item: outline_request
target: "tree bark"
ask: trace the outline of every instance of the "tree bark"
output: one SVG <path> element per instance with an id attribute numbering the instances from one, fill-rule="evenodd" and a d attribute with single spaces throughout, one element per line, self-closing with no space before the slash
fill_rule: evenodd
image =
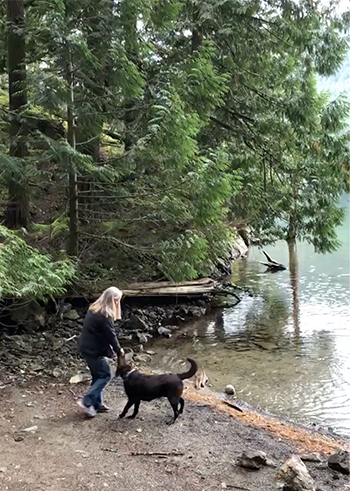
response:
<path id="1" fill-rule="evenodd" d="M 92 100 L 97 101 L 96 108 L 96 116 L 84 115 L 83 111 L 77 113 L 78 120 L 77 135 L 77 149 L 80 153 L 91 156 L 96 163 L 100 162 L 100 141 L 103 128 L 103 118 L 98 114 L 105 105 L 100 103 L 104 99 L 108 71 L 108 67 L 102 62 L 97 70 L 91 72 L 92 85 L 86 87 L 92 94 Z M 106 17 L 106 9 L 111 17 L 113 14 L 113 2 L 108 4 L 103 0 L 96 0 L 92 2 L 84 9 L 84 32 L 87 44 L 91 52 L 101 61 L 108 50 L 109 45 L 108 40 L 110 38 L 108 29 L 105 22 L 101 25 L 101 18 Z M 90 206 L 89 193 L 93 187 L 90 177 L 80 176 L 78 188 L 79 197 L 80 213 L 82 220 Z M 101 31 L 104 27 L 105 31 Z M 107 107 L 103 109 L 107 111 Z"/>
<path id="2" fill-rule="evenodd" d="M 8 62 L 10 121 L 10 155 L 17 158 L 22 159 L 28 155 L 27 136 L 27 129 L 25 124 L 21 120 L 20 113 L 21 109 L 27 105 L 26 74 L 26 53 L 25 34 L 24 30 L 25 26 L 25 12 L 23 0 L 7 0 L 8 40 Z M 7 209 L 5 215 L 5 223 L 7 227 L 12 228 L 23 227 L 28 228 L 30 222 L 29 217 L 29 203 L 28 190 L 21 180 L 23 173 L 17 171 L 10 176 L 8 184 L 9 198 Z"/>
<path id="3" fill-rule="evenodd" d="M 78 201 L 77 174 L 75 164 L 71 159 L 69 165 L 69 244 L 68 251 L 70 255 L 76 256 L 78 253 Z M 70 47 L 67 43 L 66 56 L 67 56 L 66 67 L 66 81 L 68 88 L 67 121 L 67 136 L 70 146 L 74 149 L 76 149 L 76 134 L 74 108 L 74 85 L 72 59 Z M 69 18 L 69 12 L 67 7 L 66 11 L 67 21 L 67 25 Z"/>
<path id="4" fill-rule="evenodd" d="M 199 25 L 199 14 L 198 7 L 194 5 L 192 6 L 193 10 L 192 15 L 193 26 L 192 30 L 191 47 L 191 51 L 193 55 L 193 52 L 198 51 L 202 44 L 203 40 L 203 34 L 200 26 Z"/>

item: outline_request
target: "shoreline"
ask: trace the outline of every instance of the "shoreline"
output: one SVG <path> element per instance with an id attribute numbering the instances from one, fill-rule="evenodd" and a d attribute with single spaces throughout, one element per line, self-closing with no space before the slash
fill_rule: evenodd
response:
<path id="1" fill-rule="evenodd" d="M 19 378 L 29 381 L 45 380 L 57 383 L 65 378 L 68 385 L 69 378 L 77 373 L 83 373 L 87 371 L 84 361 L 79 358 L 77 347 L 77 338 L 81 328 L 85 308 L 74 308 L 69 304 L 63 304 L 58 312 L 50 317 L 48 323 L 43 330 L 12 335 L 5 335 L 0 340 L 0 372 L 0 382 L 2 369 L 10 373 L 10 385 L 16 385 Z M 329 454 L 340 446 L 349 448 L 350 439 L 346 435 L 333 434 L 322 429 L 298 424 L 287 418 L 269 413 L 242 401 L 245 413 L 241 414 L 222 403 L 222 396 L 207 388 L 197 391 L 190 383 L 185 395 L 194 404 L 208 406 L 211 410 L 222 412 L 234 417 L 245 424 L 272 431 L 277 436 L 288 440 L 309 449 Z M 150 338 L 146 320 L 152 319 L 152 334 L 157 337 L 165 336 L 184 326 L 187 320 L 202 317 L 208 310 L 209 304 L 205 302 L 199 305 L 194 302 L 175 305 L 155 306 L 146 305 L 129 308 L 125 315 L 124 324 L 118 336 L 126 349 L 129 344 L 137 357 L 141 358 L 144 350 L 143 346 Z M 139 367 L 149 371 L 148 363 L 140 360 Z M 160 335 L 158 322 L 165 331 Z M 183 320 L 182 315 L 189 316 Z M 171 325 L 172 320 L 178 324 Z M 137 348 L 133 345 L 137 340 Z M 147 355 L 147 346 L 144 351 Z"/>
<path id="2" fill-rule="evenodd" d="M 300 446 L 301 450 L 306 450 L 312 452 L 320 452 L 329 455 L 333 453 L 341 447 L 350 451 L 350 439 L 342 435 L 332 435 L 298 424 L 287 418 L 277 416 L 270 413 L 259 411 L 258 409 L 250 406 L 247 410 L 245 401 L 235 401 L 236 404 L 244 410 L 243 414 L 227 405 L 222 397 L 218 394 L 209 390 L 205 390 L 198 391 L 191 384 L 185 392 L 186 397 L 194 404 L 206 404 L 211 410 L 225 413 L 239 420 L 241 423 L 272 432 L 278 437 L 283 438 Z"/>
<path id="3" fill-rule="evenodd" d="M 311 433 L 305 431 L 248 409 L 243 415 L 223 404 L 216 395 L 206 391 L 196 391 L 190 382 L 185 385 L 185 413 L 172 425 L 167 424 L 172 412 L 167 400 L 159 400 L 141 404 L 139 416 L 134 420 L 118 419 L 118 415 L 125 404 L 126 398 L 119 378 L 106 389 L 106 402 L 114 408 L 111 412 L 86 420 L 77 407 L 76 401 L 87 389 L 88 383 L 72 385 L 66 380 L 38 377 L 29 382 L 23 379 L 0 388 L 3 404 L 0 420 L 0 439 L 3 449 L 0 470 L 0 481 L 8 491 L 28 491 L 49 489 L 53 491 L 85 491 L 89 489 L 125 489 L 131 491 L 167 490 L 210 491 L 229 488 L 253 491 L 270 491 L 274 489 L 278 470 L 292 455 L 303 458 L 307 469 L 315 483 L 315 489 L 325 491 L 344 491 L 349 483 L 348 476 L 327 467 L 328 456 L 340 447 L 346 448 L 344 441 Z M 240 457 L 245 452 L 266 455 L 270 463 L 257 470 L 242 467 Z"/>
<path id="4" fill-rule="evenodd" d="M 215 413 L 225 414 L 235 419 L 244 425 L 250 426 L 262 431 L 269 431 L 279 438 L 295 444 L 301 451 L 318 452 L 326 455 L 330 455 L 340 448 L 350 451 L 350 438 L 344 435 L 336 434 L 294 422 L 293 420 L 284 416 L 279 416 L 257 408 L 242 400 L 226 398 L 225 394 L 221 394 L 206 387 L 198 390 L 194 386 L 194 382 L 191 378 L 185 384 L 184 396 L 193 406 L 206 407 Z M 80 391 L 88 386 L 89 382 L 88 377 L 76 384 L 71 384 L 68 379 L 59 377 L 54 382 L 52 377 L 43 375 L 27 380 L 19 375 L 8 375 L 3 377 L 0 370 L 0 389 L 14 388 L 29 384 L 44 383 L 54 386 L 59 385 L 66 388 L 75 396 L 76 388 Z M 144 365 L 138 370 L 148 373 L 158 373 Z M 244 412 L 239 412 L 224 402 L 235 403 Z M 112 378 L 111 386 L 120 385 L 122 381 L 118 378 Z"/>

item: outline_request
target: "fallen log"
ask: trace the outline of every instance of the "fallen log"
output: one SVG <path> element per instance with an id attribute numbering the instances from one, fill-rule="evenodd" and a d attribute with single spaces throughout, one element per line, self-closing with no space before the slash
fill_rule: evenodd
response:
<path id="1" fill-rule="evenodd" d="M 160 295 L 164 296 L 171 295 L 192 295 L 210 293 L 214 293 L 219 287 L 219 283 L 210 278 L 201 278 L 201 279 L 181 283 L 167 282 L 157 282 L 135 283 L 130 285 L 125 289 L 123 290 L 124 296 L 134 297 L 139 296 L 156 296 Z"/>
<path id="2" fill-rule="evenodd" d="M 283 265 L 283 264 L 276 261 L 272 259 L 270 255 L 265 251 L 262 251 L 266 258 L 267 258 L 267 262 L 264 262 L 260 261 L 260 263 L 266 266 L 267 266 L 268 270 L 273 271 L 279 271 L 286 270 L 286 266 Z"/>
<path id="3" fill-rule="evenodd" d="M 122 288 L 124 298 L 155 297 L 153 298 L 168 297 L 182 297 L 182 299 L 199 299 L 203 296 L 215 296 L 230 295 L 236 298 L 237 303 L 242 299 L 234 292 L 239 288 L 234 285 L 221 283 L 211 278 L 201 278 L 201 279 L 178 283 L 165 281 L 159 282 L 134 283 Z M 90 301 L 99 297 L 100 293 L 87 293 L 82 295 L 70 294 L 65 294 L 55 299 L 62 301 L 68 300 L 83 299 Z"/>

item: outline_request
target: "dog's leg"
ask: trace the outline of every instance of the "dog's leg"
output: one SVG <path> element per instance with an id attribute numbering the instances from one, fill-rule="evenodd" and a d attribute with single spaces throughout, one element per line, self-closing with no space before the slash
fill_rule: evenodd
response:
<path id="1" fill-rule="evenodd" d="M 128 416 L 128 419 L 134 419 L 138 413 L 140 404 L 140 401 L 136 401 L 134 404 L 134 410 L 132 415 Z"/>
<path id="2" fill-rule="evenodd" d="M 179 403 L 179 399 L 177 398 L 168 398 L 169 401 L 173 409 L 174 413 L 174 417 L 172 421 L 168 424 L 172 424 L 175 423 L 176 420 L 179 415 L 178 405 Z"/>
<path id="3" fill-rule="evenodd" d="M 134 401 L 130 400 L 128 400 L 127 403 L 122 412 L 119 416 L 120 419 L 124 418 L 130 408 L 134 405 Z"/>
<path id="4" fill-rule="evenodd" d="M 180 403 L 180 407 L 179 414 L 182 414 L 184 409 L 184 399 L 181 397 L 179 401 Z"/>

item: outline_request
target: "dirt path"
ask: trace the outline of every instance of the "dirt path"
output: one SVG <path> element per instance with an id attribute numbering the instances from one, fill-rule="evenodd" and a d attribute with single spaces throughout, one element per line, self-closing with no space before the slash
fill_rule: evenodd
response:
<path id="1" fill-rule="evenodd" d="M 100 415 L 92 420 L 85 420 L 79 412 L 72 387 L 77 397 L 85 386 L 70 386 L 41 381 L 41 385 L 17 386 L 0 384 L 0 395 L 2 403 L 0 413 L 0 489 L 12 491 L 48 491 L 119 490 L 138 491 L 161 490 L 211 491 L 225 489 L 272 491 L 276 469 L 267 467 L 257 472 L 249 472 L 234 464 L 235 459 L 245 450 L 263 450 L 279 465 L 293 453 L 298 453 L 294 443 L 281 439 L 276 434 L 223 412 L 219 413 L 211 410 L 204 401 L 187 402 L 184 415 L 176 424 L 168 426 L 166 422 L 172 414 L 166 402 L 155 402 L 141 405 L 139 418 L 133 421 L 117 419 L 117 415 L 125 403 L 122 387 L 113 382 L 107 390 L 106 401 L 116 409 L 112 413 Z M 349 489 L 347 479 L 329 470 L 323 464 L 306 464 L 321 491 Z M 173 452 L 179 454 L 162 457 L 152 455 L 141 455 L 148 452 Z M 38 426 L 37 430 L 25 434 L 18 431 L 31 426 Z"/>

